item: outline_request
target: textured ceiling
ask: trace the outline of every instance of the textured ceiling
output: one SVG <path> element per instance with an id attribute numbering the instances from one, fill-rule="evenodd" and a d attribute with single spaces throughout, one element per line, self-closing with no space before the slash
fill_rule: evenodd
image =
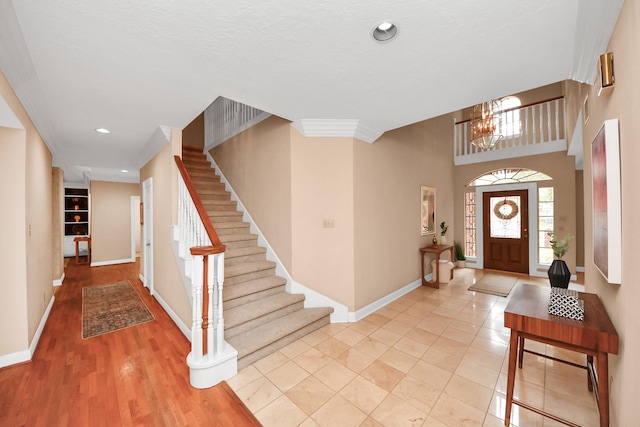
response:
<path id="1" fill-rule="evenodd" d="M 134 180 L 161 126 L 182 129 L 220 95 L 294 121 L 304 119 L 356 119 L 381 132 L 454 111 L 484 101 L 567 79 L 594 82 L 597 56 L 604 52 L 623 0 L 508 0 L 410 1 L 396 2 L 369 0 L 303 2 L 290 0 L 262 1 L 206 1 L 114 0 L 97 2 L 82 0 L 9 0 L 0 2 L 0 66 L 53 153 L 55 165 L 65 168 L 65 181 L 84 180 L 83 172 L 116 180 Z M 386 19 L 400 27 L 396 40 L 377 44 L 370 35 L 373 28 Z M 102 136 L 93 130 L 104 126 L 113 132 Z M 129 177 L 119 175 L 120 168 L 133 171 Z"/>

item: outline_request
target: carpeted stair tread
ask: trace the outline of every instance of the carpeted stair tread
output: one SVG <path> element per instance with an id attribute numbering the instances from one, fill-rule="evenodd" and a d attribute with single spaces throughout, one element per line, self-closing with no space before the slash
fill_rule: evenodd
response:
<path id="1" fill-rule="evenodd" d="M 197 170 L 198 171 L 216 171 L 211 165 L 207 159 L 200 160 L 188 159 L 183 159 L 183 163 L 189 172 Z"/>
<path id="2" fill-rule="evenodd" d="M 207 212 L 209 217 L 226 216 L 232 216 L 242 218 L 244 214 L 240 211 L 235 210 L 237 211 L 230 211 L 232 212 L 226 211 L 217 211 Z"/>
<path id="3" fill-rule="evenodd" d="M 231 207 L 235 209 L 236 209 L 237 205 L 237 201 L 218 199 L 209 199 L 206 197 L 201 197 L 202 204 L 206 206 L 204 207 L 213 206 L 220 206 Z"/>
<path id="4" fill-rule="evenodd" d="M 285 307 L 304 301 L 305 298 L 303 294 L 290 294 L 286 293 L 281 293 L 237 307 L 228 309 L 224 311 L 225 326 L 225 330 L 231 329 L 237 326 L 245 323 L 251 320 L 259 318 L 270 313 L 276 312 Z"/>
<path id="5" fill-rule="evenodd" d="M 254 246 L 252 247 L 246 247 L 242 248 L 230 249 L 225 251 L 225 260 L 231 258 L 239 257 L 243 256 L 259 254 L 266 254 L 266 248 L 259 246 Z"/>
<path id="6" fill-rule="evenodd" d="M 208 188 L 204 188 L 198 189 L 198 193 L 202 201 L 208 198 L 220 200 L 215 196 L 225 196 L 226 198 L 222 200 L 231 200 L 231 194 L 229 191 L 218 188 L 212 188 L 206 187 Z"/>
<path id="7" fill-rule="evenodd" d="M 217 224 L 216 224 L 215 228 L 217 231 L 220 230 L 224 229 L 235 228 L 250 229 L 250 224 L 246 222 L 225 222 Z"/>
<path id="8" fill-rule="evenodd" d="M 252 262 L 262 261 L 266 260 L 266 249 L 257 245 L 235 248 L 230 248 L 225 251 L 225 267 L 228 268 L 240 264 Z M 219 236 L 231 233 L 231 231 L 225 232 L 218 230 Z"/>
<path id="9" fill-rule="evenodd" d="M 286 285 L 286 279 L 275 275 L 271 276 L 244 282 L 229 286 L 225 286 L 223 289 L 223 301 L 227 302 L 231 300 L 241 298 L 253 294 L 262 292 L 266 290 L 280 287 Z"/>
<path id="10" fill-rule="evenodd" d="M 288 314 L 270 322 L 263 324 L 240 335 L 225 339 L 239 352 L 238 358 L 240 359 L 258 351 L 263 348 L 284 338 L 293 334 L 306 326 L 326 317 L 328 322 L 328 316 L 333 312 L 333 308 L 320 307 L 322 308 L 307 308 Z"/>
<path id="11" fill-rule="evenodd" d="M 220 241 L 224 244 L 238 241 L 251 240 L 255 240 L 257 241 L 258 236 L 255 234 L 248 233 L 246 234 L 232 234 L 220 236 Z"/>
<path id="12" fill-rule="evenodd" d="M 274 269 L 276 266 L 275 262 L 265 260 L 265 261 L 246 263 L 239 265 L 230 266 L 225 268 L 224 275 L 225 279 L 227 279 L 238 276 L 257 272 L 270 269 Z"/>

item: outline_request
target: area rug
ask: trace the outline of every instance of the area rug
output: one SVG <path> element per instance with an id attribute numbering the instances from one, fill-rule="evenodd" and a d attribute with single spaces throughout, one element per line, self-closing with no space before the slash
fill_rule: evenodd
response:
<path id="1" fill-rule="evenodd" d="M 488 273 L 490 274 L 485 274 L 472 286 L 468 290 L 477 292 L 490 294 L 504 297 L 508 296 L 513 287 L 517 281 L 517 277 Z"/>
<path id="2" fill-rule="evenodd" d="M 145 323 L 155 319 L 129 281 L 121 281 L 116 283 L 105 285 L 83 287 L 82 325 L 82 335 L 84 339 Z"/>

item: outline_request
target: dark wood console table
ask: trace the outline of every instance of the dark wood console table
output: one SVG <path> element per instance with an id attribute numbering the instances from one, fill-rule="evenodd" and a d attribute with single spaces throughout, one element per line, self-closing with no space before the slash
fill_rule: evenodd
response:
<path id="1" fill-rule="evenodd" d="M 527 409 L 568 425 L 574 424 L 518 400 L 513 400 L 513 395 L 517 358 L 521 369 L 523 352 L 532 352 L 524 349 L 525 339 L 530 339 L 587 355 L 587 366 L 575 365 L 587 369 L 589 391 L 595 386 L 595 392 L 598 405 L 601 427 L 609 426 L 608 354 L 618 354 L 618 335 L 597 294 L 579 292 L 579 299 L 584 300 L 584 320 L 580 321 L 558 316 L 550 315 L 548 311 L 550 288 L 542 286 L 519 283 L 514 289 L 504 312 L 504 325 L 511 329 L 509 357 L 505 423 L 507 427 L 510 423 L 512 404 L 516 404 Z M 595 372 L 593 365 L 594 356 L 596 360 Z M 572 364 L 558 359 L 553 359 L 562 362 Z"/>
<path id="2" fill-rule="evenodd" d="M 439 288 L 439 265 L 440 255 L 444 252 L 448 250 L 450 251 L 451 257 L 450 259 L 453 263 L 454 259 L 454 245 L 430 245 L 420 249 L 421 255 L 421 259 L 422 285 L 431 287 L 435 288 Z M 434 270 L 433 275 L 434 279 L 430 281 L 425 280 L 425 275 L 424 256 L 426 253 L 435 254 L 436 266 Z M 452 268 L 450 279 L 453 279 L 453 270 Z"/>

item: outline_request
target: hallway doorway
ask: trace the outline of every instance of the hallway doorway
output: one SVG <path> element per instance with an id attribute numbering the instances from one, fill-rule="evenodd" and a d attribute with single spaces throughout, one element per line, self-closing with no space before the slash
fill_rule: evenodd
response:
<path id="1" fill-rule="evenodd" d="M 143 224 L 142 231 L 142 254 L 141 261 L 143 264 L 143 279 L 144 286 L 148 288 L 152 296 L 154 294 L 153 279 L 153 178 L 149 178 L 143 182 L 142 199 L 142 220 Z"/>
<path id="2" fill-rule="evenodd" d="M 496 191 L 483 193 L 483 260 L 484 268 L 529 274 L 529 243 L 528 190 L 524 190 Z"/>

